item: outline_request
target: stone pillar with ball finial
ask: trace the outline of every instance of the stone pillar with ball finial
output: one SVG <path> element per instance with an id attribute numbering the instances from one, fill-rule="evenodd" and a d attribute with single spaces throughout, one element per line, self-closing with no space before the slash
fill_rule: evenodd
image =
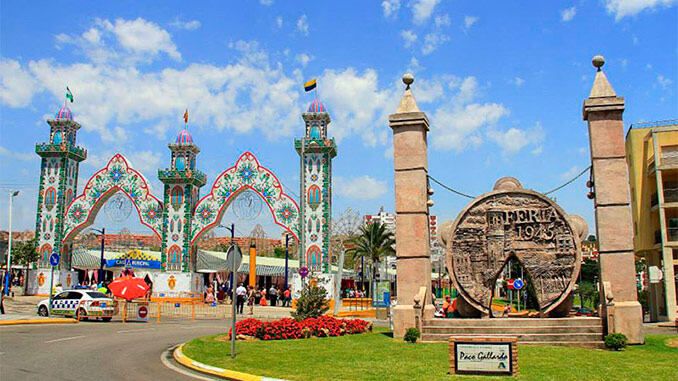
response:
<path id="1" fill-rule="evenodd" d="M 602 69 L 605 62 L 602 56 L 598 55 L 593 58 L 592 62 L 597 71 L 589 97 L 583 103 L 583 119 L 588 122 L 592 169 L 593 193 L 599 254 L 601 291 L 601 313 L 608 333 L 624 333 L 631 344 L 639 344 L 644 342 L 642 327 L 642 309 L 637 299 L 635 266 L 633 247 L 633 224 L 630 203 L 629 181 L 624 138 L 624 129 L 622 115 L 625 108 L 624 98 L 617 96 Z"/>
<path id="2" fill-rule="evenodd" d="M 425 113 L 420 111 L 410 88 L 415 78 L 410 74 L 405 74 L 402 79 L 406 88 L 396 112 L 389 116 L 389 125 L 393 130 L 395 202 L 396 221 L 397 295 L 398 304 L 393 311 L 395 337 L 402 337 L 407 329 L 416 326 L 415 298 L 423 286 L 427 289 L 423 309 L 424 319 L 433 318 L 433 306 L 430 299 L 431 277 L 431 268 L 429 230 L 429 207 L 433 204 L 429 200 L 427 148 L 427 134 L 429 130 L 429 122 Z"/>

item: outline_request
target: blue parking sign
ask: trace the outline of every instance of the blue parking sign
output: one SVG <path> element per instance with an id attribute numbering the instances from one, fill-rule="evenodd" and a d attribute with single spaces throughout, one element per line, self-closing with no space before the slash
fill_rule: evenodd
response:
<path id="1" fill-rule="evenodd" d="M 52 266 L 58 266 L 58 265 L 60 261 L 60 255 L 56 253 L 52 253 L 49 258 L 49 261 Z"/>

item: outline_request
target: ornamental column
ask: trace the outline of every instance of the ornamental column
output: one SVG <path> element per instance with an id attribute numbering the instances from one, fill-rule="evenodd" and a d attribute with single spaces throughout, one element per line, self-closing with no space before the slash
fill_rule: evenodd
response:
<path id="1" fill-rule="evenodd" d="M 394 309 L 394 337 L 402 337 L 407 329 L 415 326 L 415 297 L 423 286 L 425 288 L 426 302 L 424 309 L 424 318 L 432 318 L 433 308 L 430 300 L 431 272 L 428 191 L 427 135 L 429 129 L 429 122 L 425 113 L 420 111 L 410 88 L 415 78 L 410 74 L 404 74 L 403 81 L 406 85 L 405 92 L 395 113 L 389 116 L 389 125 L 393 131 L 395 187 L 397 281 L 397 305 Z"/>
<path id="2" fill-rule="evenodd" d="M 609 333 L 623 333 L 628 337 L 629 343 L 640 344 L 644 342 L 642 327 L 642 309 L 637 300 L 636 279 L 633 246 L 633 224 L 630 206 L 629 183 L 622 115 L 625 108 L 624 98 L 617 96 L 601 68 L 604 64 L 604 58 L 596 55 L 593 59 L 593 64 L 597 69 L 592 89 L 583 106 L 583 119 L 588 122 L 592 169 L 595 191 L 594 196 L 596 227 L 599 246 L 599 252 L 601 291 L 601 316 Z"/>

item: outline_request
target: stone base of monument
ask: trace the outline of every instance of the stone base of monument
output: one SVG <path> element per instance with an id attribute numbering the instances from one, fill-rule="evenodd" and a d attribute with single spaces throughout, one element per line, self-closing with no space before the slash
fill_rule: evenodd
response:
<path id="1" fill-rule="evenodd" d="M 603 336 L 603 328 L 602 319 L 595 317 L 576 317 L 571 318 L 502 318 L 480 319 L 430 319 L 424 320 L 421 340 L 426 342 L 447 341 L 451 336 L 458 337 L 471 336 L 510 337 L 517 337 L 520 344 L 540 344 L 581 346 L 599 348 L 604 347 Z"/>

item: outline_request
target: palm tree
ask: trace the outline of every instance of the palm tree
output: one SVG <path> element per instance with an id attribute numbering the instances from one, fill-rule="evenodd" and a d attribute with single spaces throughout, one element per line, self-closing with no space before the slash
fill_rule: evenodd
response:
<path id="1" fill-rule="evenodd" d="M 387 230 L 383 223 L 376 221 L 361 226 L 357 236 L 351 240 L 351 247 L 347 249 L 346 254 L 350 255 L 354 260 L 361 257 L 367 259 L 372 265 L 372 276 L 370 280 L 370 295 L 372 288 L 372 283 L 376 276 L 376 271 L 378 265 L 384 257 L 395 254 L 395 239 L 393 233 Z"/>

